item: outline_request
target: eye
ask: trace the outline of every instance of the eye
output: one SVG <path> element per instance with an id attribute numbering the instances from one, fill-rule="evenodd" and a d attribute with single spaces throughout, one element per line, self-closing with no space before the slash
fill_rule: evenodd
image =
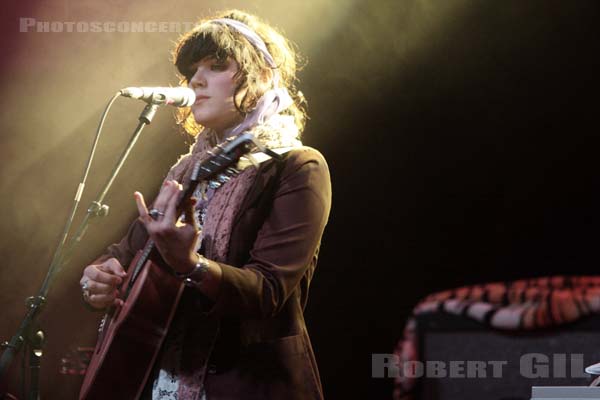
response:
<path id="1" fill-rule="evenodd" d="M 215 61 L 210 65 L 211 70 L 216 71 L 222 71 L 227 69 L 228 65 L 226 61 Z"/>

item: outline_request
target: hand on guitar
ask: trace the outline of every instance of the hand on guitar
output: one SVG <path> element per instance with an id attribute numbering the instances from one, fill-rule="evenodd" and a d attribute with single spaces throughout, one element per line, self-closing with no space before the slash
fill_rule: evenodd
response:
<path id="1" fill-rule="evenodd" d="M 101 263 L 89 265 L 84 270 L 80 283 L 83 289 L 84 296 L 84 300 L 93 307 L 97 309 L 103 309 L 113 305 L 123 305 L 123 301 L 117 297 L 118 293 L 118 289 L 127 273 L 116 258 L 111 258 Z"/>
<path id="2" fill-rule="evenodd" d="M 165 262 L 179 273 L 185 273 L 192 270 L 197 261 L 196 244 L 199 237 L 199 230 L 193 216 L 196 199 L 192 198 L 185 206 L 184 210 L 186 223 L 178 222 L 177 202 L 182 189 L 180 184 L 174 180 L 165 182 L 154 202 L 152 211 L 148 211 L 142 194 L 138 192 L 134 194 L 140 217 L 138 217 L 144 225 L 148 233 Z"/>

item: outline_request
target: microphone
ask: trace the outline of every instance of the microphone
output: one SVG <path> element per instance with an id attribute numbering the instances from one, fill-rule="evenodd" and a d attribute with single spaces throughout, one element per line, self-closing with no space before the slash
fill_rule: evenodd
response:
<path id="1" fill-rule="evenodd" d="M 185 107 L 190 106 L 196 101 L 194 90 L 184 87 L 128 87 L 119 91 L 122 96 L 136 99 L 140 99 L 148 103 L 157 104 L 166 104 L 178 107 Z"/>

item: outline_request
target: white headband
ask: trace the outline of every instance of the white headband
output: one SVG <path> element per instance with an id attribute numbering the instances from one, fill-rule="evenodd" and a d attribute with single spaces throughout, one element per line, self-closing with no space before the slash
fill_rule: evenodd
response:
<path id="1" fill-rule="evenodd" d="M 247 25 L 239 21 L 227 18 L 210 20 L 212 22 L 226 25 L 233 28 L 244 36 L 256 49 L 262 53 L 265 60 L 273 70 L 273 88 L 264 93 L 262 97 L 257 102 L 256 108 L 250 113 L 246 117 L 243 122 L 232 131 L 232 135 L 236 135 L 244 131 L 252 128 L 258 124 L 262 124 L 272 116 L 279 113 L 292 105 L 293 101 L 285 87 L 279 87 L 280 75 L 276 64 L 265 43 L 259 35 Z"/>

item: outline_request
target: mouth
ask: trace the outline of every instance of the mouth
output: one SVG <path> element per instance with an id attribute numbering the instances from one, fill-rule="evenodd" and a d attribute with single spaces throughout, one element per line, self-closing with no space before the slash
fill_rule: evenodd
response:
<path id="1" fill-rule="evenodd" d="M 195 104 L 197 104 L 204 100 L 208 99 L 209 97 L 210 96 L 200 95 L 196 95 L 196 99 L 194 103 Z"/>

